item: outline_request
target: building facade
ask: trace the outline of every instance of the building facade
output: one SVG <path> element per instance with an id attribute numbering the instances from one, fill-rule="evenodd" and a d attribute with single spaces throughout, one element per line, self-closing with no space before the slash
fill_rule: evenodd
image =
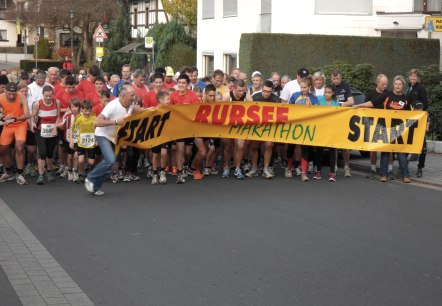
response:
<path id="1" fill-rule="evenodd" d="M 168 23 L 169 18 L 163 8 L 161 0 L 132 0 L 130 5 L 130 9 L 132 30 L 132 38 L 145 37 L 149 29 L 158 23 Z"/>
<path id="2" fill-rule="evenodd" d="M 241 33 L 276 33 L 299 34 L 346 35 L 381 37 L 381 36 L 396 37 L 425 38 L 438 38 L 442 37 L 438 32 L 429 33 L 424 29 L 425 17 L 432 15 L 441 15 L 441 0 L 355 0 L 351 1 L 341 0 L 290 0 L 258 0 L 253 2 L 244 0 L 198 0 L 198 26 L 197 65 L 202 75 L 208 75 L 215 69 L 221 69 L 227 72 L 236 67 L 242 67 L 238 59 Z"/>

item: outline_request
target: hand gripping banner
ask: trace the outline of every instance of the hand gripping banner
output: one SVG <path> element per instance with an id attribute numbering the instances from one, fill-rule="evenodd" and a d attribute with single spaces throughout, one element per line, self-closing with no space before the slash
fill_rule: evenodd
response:
<path id="1" fill-rule="evenodd" d="M 387 152 L 416 153 L 421 153 L 424 138 L 427 119 L 427 113 L 422 111 L 410 111 L 384 110 L 369 108 L 356 108 L 294 105 L 260 102 L 225 102 L 221 103 L 206 103 L 187 105 L 176 105 L 160 108 L 146 110 L 140 113 L 129 116 L 123 125 L 118 130 L 116 139 L 117 149 L 125 145 L 145 149 L 178 139 L 199 137 L 218 138 L 237 138 L 250 140 L 267 141 L 347 149 Z"/>

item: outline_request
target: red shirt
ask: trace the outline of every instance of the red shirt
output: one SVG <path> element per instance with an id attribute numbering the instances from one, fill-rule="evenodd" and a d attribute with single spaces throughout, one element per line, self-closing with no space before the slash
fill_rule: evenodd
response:
<path id="1" fill-rule="evenodd" d="M 100 102 L 99 104 L 95 105 L 92 110 L 93 114 L 97 115 L 96 116 L 100 115 L 104 108 Z"/>
<path id="2" fill-rule="evenodd" d="M 170 100 L 171 104 L 181 104 L 179 105 L 186 104 L 195 104 L 199 103 L 199 100 L 197 96 L 194 92 L 190 90 L 186 90 L 186 92 L 182 95 L 180 95 L 180 91 L 176 91 L 172 92 L 170 96 Z"/>
<path id="3" fill-rule="evenodd" d="M 163 86 L 167 88 L 172 88 L 177 84 L 173 81 L 169 83 L 165 82 L 162 84 L 164 84 Z"/>
<path id="4" fill-rule="evenodd" d="M 80 99 L 80 102 L 83 98 L 83 95 L 77 90 L 76 89 L 71 93 L 67 93 L 66 90 L 60 91 L 54 96 L 54 98 L 60 101 L 60 108 L 62 109 L 69 108 L 71 99 L 76 97 L 76 98 Z M 60 114 L 62 115 L 65 113 L 64 112 Z"/>
<path id="5" fill-rule="evenodd" d="M 158 102 L 156 96 L 157 98 L 157 92 L 153 90 L 150 90 L 147 95 L 143 101 L 143 107 L 147 108 L 148 107 L 156 107 L 158 106 Z"/>
<path id="6" fill-rule="evenodd" d="M 94 83 L 95 82 L 92 82 L 87 79 L 80 81 L 78 85 L 77 86 L 77 90 L 81 93 L 83 97 L 86 97 L 89 93 L 97 91 L 96 90 Z"/>
<path id="7" fill-rule="evenodd" d="M 86 95 L 85 98 L 86 99 L 91 101 L 94 107 L 99 104 L 101 104 L 101 100 L 100 96 L 95 89 L 94 92 L 92 92 Z M 115 97 L 111 94 L 110 95 L 109 101 L 112 101 Z"/>
<path id="8" fill-rule="evenodd" d="M 65 90 L 65 86 L 62 85 L 62 83 L 60 83 L 54 87 L 54 97 L 60 92 Z"/>
<path id="9" fill-rule="evenodd" d="M 149 93 L 149 91 L 144 84 L 140 87 L 136 86 L 133 82 L 131 85 L 134 89 L 135 93 L 135 95 L 139 97 L 143 103 L 144 105 L 144 101 L 146 97 Z"/>

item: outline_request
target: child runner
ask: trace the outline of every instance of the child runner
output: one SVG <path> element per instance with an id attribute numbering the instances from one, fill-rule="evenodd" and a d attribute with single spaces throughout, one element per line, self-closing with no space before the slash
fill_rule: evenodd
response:
<path id="1" fill-rule="evenodd" d="M 70 105 L 70 110 L 65 113 L 59 125 L 63 131 L 63 136 L 62 140 L 63 144 L 62 144 L 65 149 L 67 153 L 66 167 L 65 168 L 67 171 L 67 177 L 68 181 L 78 181 L 78 174 L 77 170 L 78 166 L 78 160 L 74 150 L 70 148 L 71 133 L 71 129 L 75 119 L 78 116 L 80 108 L 80 99 L 76 98 L 71 98 Z M 74 145 L 76 143 L 78 136 L 78 129 L 73 132 Z M 65 177 L 64 173 L 59 177 L 63 178 Z"/>
<path id="2" fill-rule="evenodd" d="M 75 150 L 78 154 L 79 176 L 77 183 L 81 183 L 84 182 L 86 175 L 84 164 L 85 162 L 85 158 L 87 157 L 89 166 L 92 167 L 95 161 L 95 130 L 94 121 L 96 118 L 96 116 L 92 114 L 92 102 L 88 100 L 83 100 L 80 107 L 81 109 L 81 114 L 76 117 L 70 131 L 70 148 Z M 74 146 L 74 137 L 73 133 L 78 127 L 77 147 Z"/>
<path id="3" fill-rule="evenodd" d="M 332 106 L 339 107 L 340 105 L 336 98 L 336 89 L 334 85 L 330 84 L 325 86 L 324 92 L 324 96 L 320 96 L 318 99 L 318 105 L 323 106 Z M 329 177 L 329 181 L 333 182 L 336 181 L 336 175 L 335 171 L 336 157 L 337 150 L 334 148 L 328 148 L 329 153 L 329 164 L 330 168 Z M 321 147 L 316 147 L 316 158 L 317 170 L 313 178 L 316 179 L 321 179 L 321 172 L 323 157 L 323 150 L 327 148 Z"/>

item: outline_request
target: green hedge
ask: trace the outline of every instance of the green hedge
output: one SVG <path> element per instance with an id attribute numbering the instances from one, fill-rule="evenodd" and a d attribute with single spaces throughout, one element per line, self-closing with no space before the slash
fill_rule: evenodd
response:
<path id="1" fill-rule="evenodd" d="M 39 58 L 37 65 L 40 69 L 42 69 L 46 71 L 51 67 L 57 67 L 62 70 L 63 62 L 64 61 L 46 60 L 40 60 Z M 23 71 L 28 71 L 26 72 L 32 71 L 32 70 L 35 66 L 35 60 L 21 60 L 20 63 L 20 69 Z"/>
<path id="2" fill-rule="evenodd" d="M 410 69 L 435 64 L 439 65 L 440 57 L 440 47 L 438 39 L 416 39 L 376 37 L 314 35 L 279 34 L 257 33 L 253 34 L 242 34 L 240 42 L 239 61 L 241 70 L 246 72 L 249 76 L 253 71 L 258 70 L 265 76 L 270 76 L 271 72 L 276 71 L 282 74 L 287 74 L 294 78 L 299 67 L 322 67 L 340 61 L 354 65 L 359 64 L 371 64 L 374 69 L 374 75 L 384 73 L 391 79 L 398 74 L 404 74 Z"/>

